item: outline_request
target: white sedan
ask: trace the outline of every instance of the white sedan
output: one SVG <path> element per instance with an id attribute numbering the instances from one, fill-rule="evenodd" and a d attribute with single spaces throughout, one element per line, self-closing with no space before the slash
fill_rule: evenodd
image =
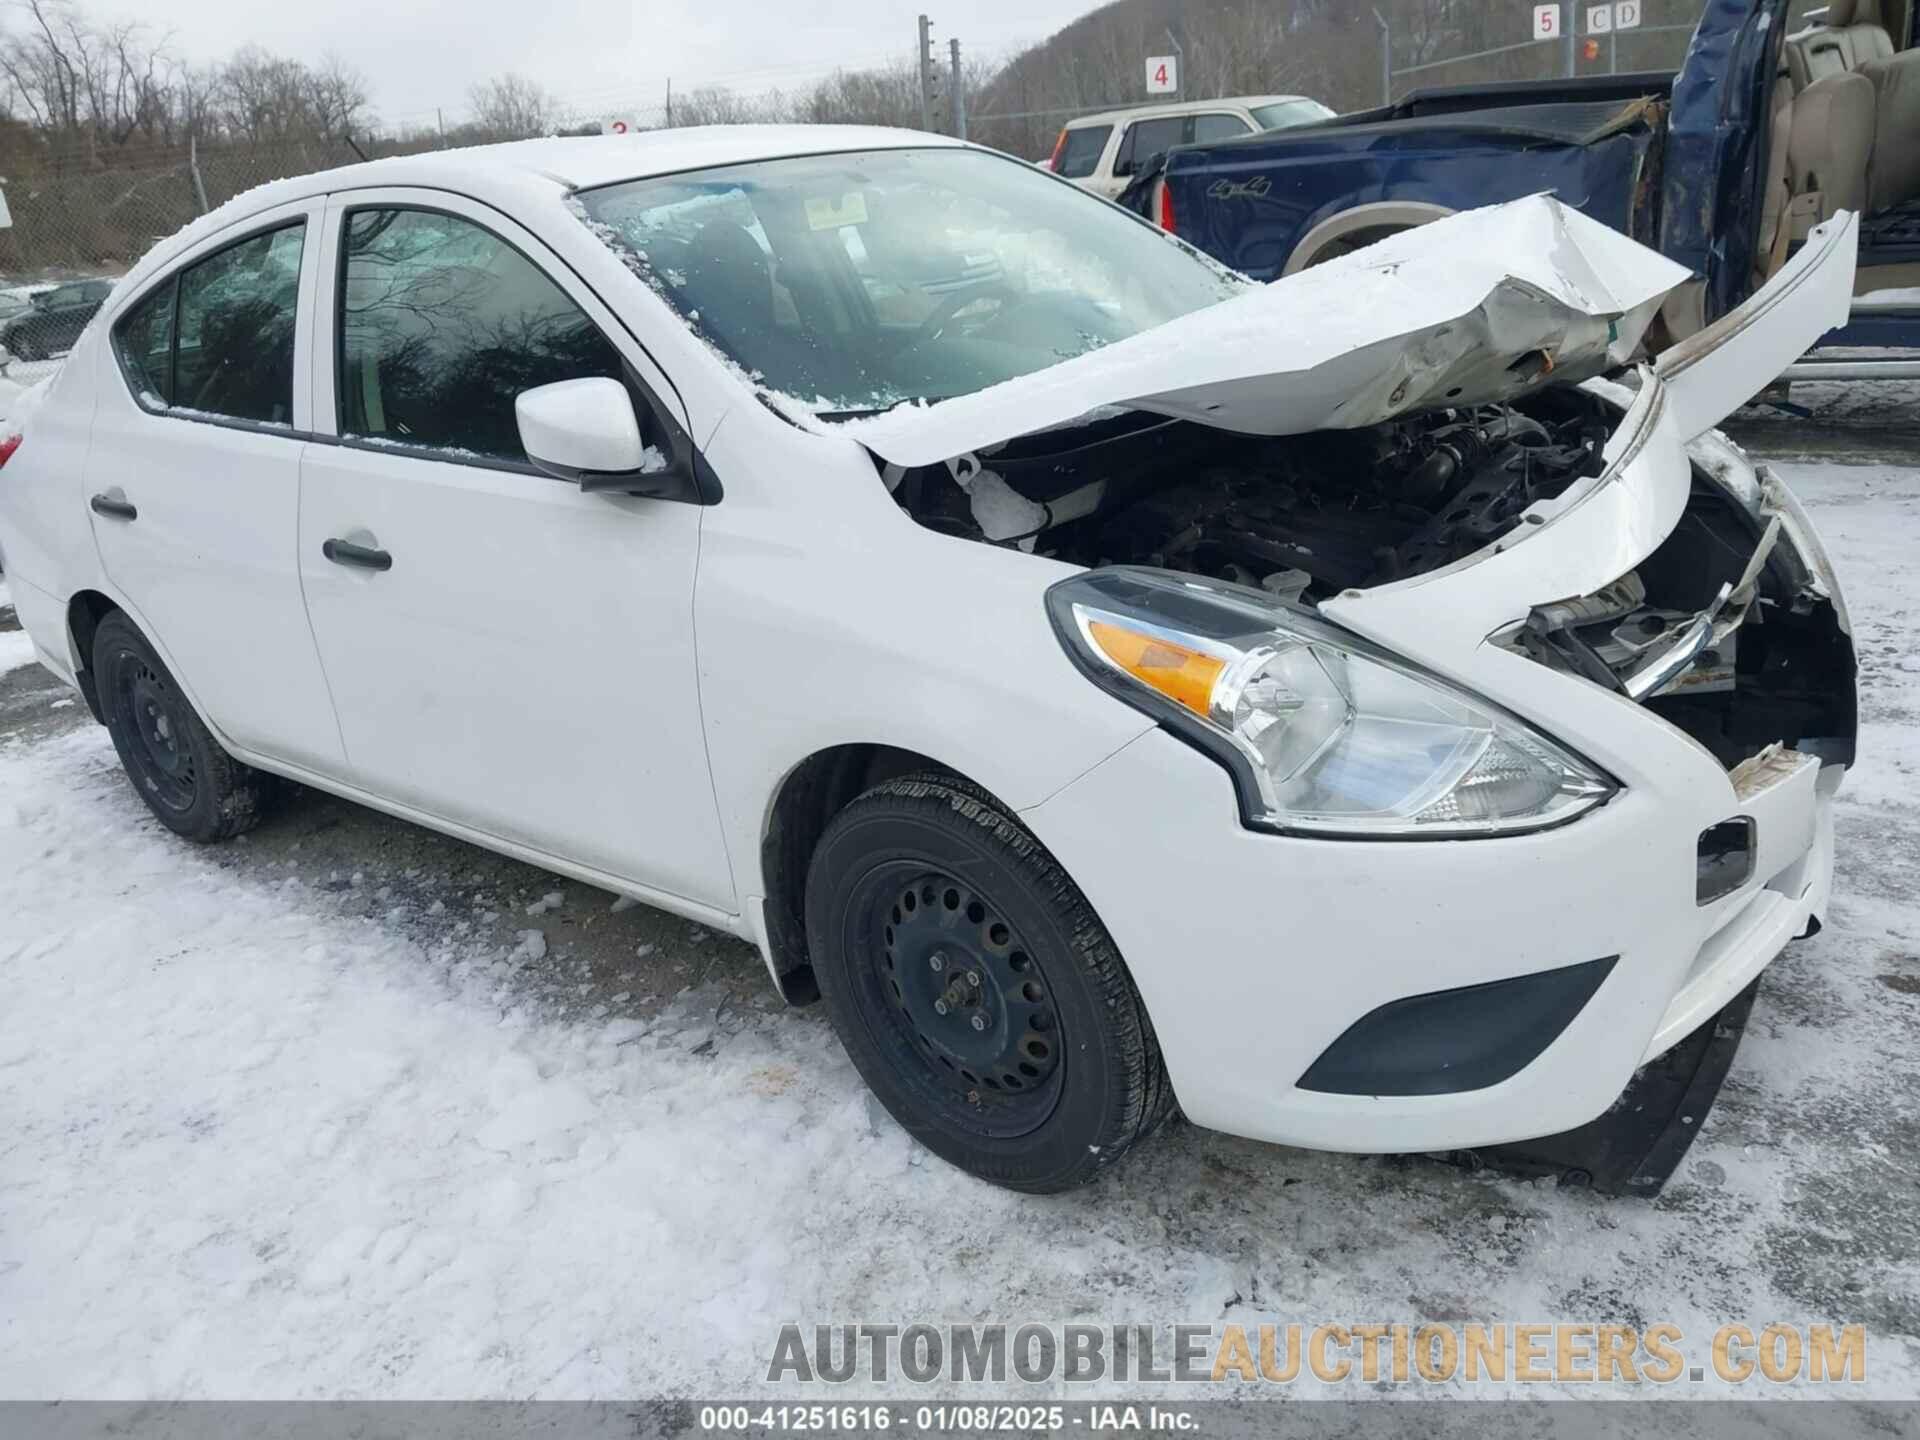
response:
<path id="1" fill-rule="evenodd" d="M 1092 1179 L 1178 1107 L 1196 1123 L 1277 1142 L 1364 1152 L 1520 1148 L 1571 1170 L 1562 1141 L 1651 1074 L 1679 1074 L 1697 1106 L 1719 1076 L 1695 1049 L 1788 941 L 1816 927 L 1830 888 L 1833 793 L 1854 751 L 1854 660 L 1842 596 L 1800 506 L 1710 427 L 1847 312 L 1855 234 L 1842 215 L 1741 311 L 1637 368 L 1645 331 L 1686 272 L 1544 197 L 1449 219 L 1264 288 L 1034 166 L 935 137 L 874 129 L 732 128 L 546 141 L 385 160 L 258 188 L 159 245 L 126 277 L 0 451 L 0 546 L 20 617 L 46 666 L 80 690 L 158 820 L 189 840 L 220 841 L 259 822 L 284 778 L 323 789 L 750 939 L 789 1001 L 823 1000 L 854 1064 L 900 1122 L 937 1154 L 995 1183 L 1046 1192 Z M 1633 1189 L 1685 1146 L 1669 1126 L 1604 1174 Z"/>

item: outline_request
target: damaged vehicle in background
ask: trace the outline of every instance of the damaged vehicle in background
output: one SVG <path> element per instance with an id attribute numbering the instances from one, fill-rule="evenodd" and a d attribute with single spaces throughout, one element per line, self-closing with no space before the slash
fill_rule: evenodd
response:
<path id="1" fill-rule="evenodd" d="M 790 1002 L 822 999 L 858 1071 L 912 1136 L 979 1177 L 1052 1192 L 1096 1177 L 1169 1115 L 1264 1140 L 1358 1152 L 1455 1152 L 1630 1193 L 1659 1189 L 1724 1076 L 1760 971 L 1827 906 L 1834 793 L 1854 753 L 1854 659 L 1841 590 L 1795 498 L 1711 427 L 1847 312 L 1857 226 L 1839 214 L 1749 303 L 1648 366 L 1642 338 L 1685 270 L 1544 197 L 1455 217 L 1264 287 L 1059 179 L 992 152 L 894 131 L 729 128 L 526 144 L 395 159 L 269 186 L 200 221 L 141 263 L 44 395 L 0 476 L 0 538 L 25 628 L 105 723 L 141 797 L 180 834 L 214 840 L 251 825 L 286 775 L 749 938 Z"/>

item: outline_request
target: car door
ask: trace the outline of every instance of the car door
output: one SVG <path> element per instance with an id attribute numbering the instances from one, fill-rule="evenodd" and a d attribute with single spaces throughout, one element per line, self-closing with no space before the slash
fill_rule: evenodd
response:
<path id="1" fill-rule="evenodd" d="M 336 195 L 328 208 L 326 314 L 316 336 L 316 410 L 335 443 L 314 446 L 305 460 L 298 547 L 310 618 L 338 714 L 354 783 L 427 814 L 642 887 L 725 909 L 734 901 L 699 716 L 691 610 L 701 507 L 583 490 L 535 470 L 519 447 L 514 395 L 554 381 L 606 374 L 629 384 L 643 428 L 686 425 L 670 386 L 609 310 L 526 229 L 492 209 L 442 192 L 382 190 Z"/>
<path id="2" fill-rule="evenodd" d="M 245 751 L 305 768 L 337 773 L 342 759 L 338 729 L 308 626 L 296 561 L 300 461 L 308 419 L 304 334 L 313 283 L 320 203 L 272 210 L 203 245 L 117 312 L 106 344 L 90 349 L 99 398 L 84 479 L 96 545 L 105 574 L 216 729 Z"/>

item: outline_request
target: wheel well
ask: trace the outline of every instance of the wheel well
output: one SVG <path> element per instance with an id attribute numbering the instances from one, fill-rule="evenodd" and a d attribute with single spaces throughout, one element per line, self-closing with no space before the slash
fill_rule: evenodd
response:
<path id="1" fill-rule="evenodd" d="M 1406 230 L 1415 228 L 1455 213 L 1445 207 L 1421 201 L 1392 201 L 1367 203 L 1333 215 L 1313 227 L 1297 245 L 1284 266 L 1283 274 L 1290 275 Z"/>
<path id="2" fill-rule="evenodd" d="M 99 623 L 120 608 L 104 594 L 84 589 L 70 599 L 68 610 L 68 624 L 72 643 L 75 677 L 95 719 L 104 724 L 104 713 L 91 666 L 94 637 Z"/>
<path id="3" fill-rule="evenodd" d="M 971 785 L 967 777 L 917 752 L 878 744 L 851 744 L 820 751 L 798 764 L 784 779 L 770 809 L 760 851 L 765 887 L 765 925 L 775 973 L 783 998 L 793 1005 L 811 1004 L 819 996 L 806 946 L 805 897 L 807 873 L 815 848 L 832 818 L 855 798 L 882 782 L 904 775 L 931 771 L 944 773 Z"/>

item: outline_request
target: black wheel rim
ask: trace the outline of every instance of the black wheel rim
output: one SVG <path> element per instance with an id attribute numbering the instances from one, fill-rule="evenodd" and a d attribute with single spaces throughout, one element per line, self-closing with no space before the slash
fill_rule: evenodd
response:
<path id="1" fill-rule="evenodd" d="M 138 654 L 122 655 L 115 669 L 112 691 L 115 713 L 124 735 L 129 768 L 150 798 L 170 810 L 182 813 L 192 808 L 197 794 L 197 765 L 188 737 L 186 705 L 168 677 Z"/>
<path id="2" fill-rule="evenodd" d="M 1063 1039 L 1058 1009 L 1035 950 L 991 898 L 950 872 L 915 862 L 896 862 L 872 870 L 857 889 L 851 914 L 856 940 L 851 968 L 873 1032 L 905 1081 L 938 1113 L 971 1134 L 1010 1139 L 1029 1133 L 1045 1121 L 1057 1106 L 1063 1078 Z"/>

